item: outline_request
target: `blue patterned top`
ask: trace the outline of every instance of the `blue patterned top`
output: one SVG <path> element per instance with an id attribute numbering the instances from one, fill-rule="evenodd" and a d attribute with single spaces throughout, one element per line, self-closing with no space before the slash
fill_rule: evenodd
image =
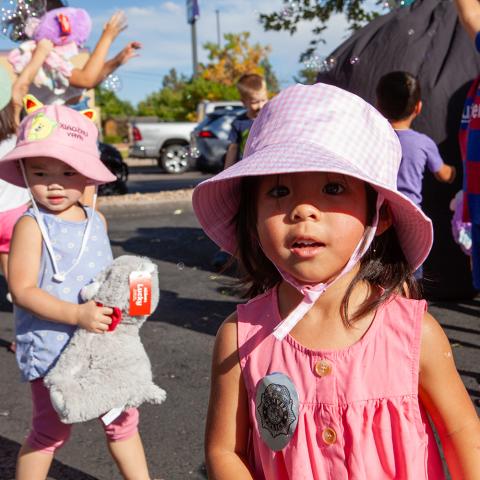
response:
<path id="1" fill-rule="evenodd" d="M 77 327 L 70 325 L 43 320 L 16 305 L 14 309 L 16 329 L 16 355 L 23 381 L 29 381 L 45 376 L 67 344 Z M 100 216 L 89 208 L 85 207 L 87 217 L 93 216 L 90 237 L 82 257 L 75 268 L 70 272 L 61 284 L 53 280 L 54 271 L 51 259 L 43 241 L 40 269 L 38 279 L 38 287 L 61 300 L 73 303 L 81 303 L 80 290 L 86 285 L 102 270 L 111 263 L 113 257 L 105 226 Z M 54 215 L 42 211 L 45 225 L 48 232 L 60 271 L 67 271 L 75 261 L 80 251 L 87 220 L 78 222 L 63 220 Z M 34 217 L 33 210 L 29 209 L 24 215 Z"/>

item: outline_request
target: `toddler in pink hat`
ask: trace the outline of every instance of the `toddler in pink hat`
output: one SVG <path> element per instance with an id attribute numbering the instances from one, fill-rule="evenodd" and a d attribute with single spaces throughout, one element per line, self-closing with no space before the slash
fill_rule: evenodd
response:
<path id="1" fill-rule="evenodd" d="M 65 106 L 42 106 L 34 97 L 26 96 L 25 104 L 28 114 L 21 123 L 15 148 L 0 160 L 0 178 L 15 185 L 27 187 L 32 205 L 17 222 L 12 238 L 9 262 L 9 286 L 15 306 L 16 357 L 23 381 L 29 382 L 33 406 L 32 424 L 30 432 L 19 452 L 16 475 L 16 480 L 46 479 L 55 451 L 69 439 L 71 425 L 62 423 L 52 405 L 49 393 L 43 382 L 44 377 L 55 363 L 77 328 L 83 328 L 93 333 L 104 334 L 111 323 L 112 308 L 97 306 L 93 301 L 80 304 L 80 290 L 112 262 L 112 254 L 104 217 L 93 209 L 82 205 L 80 200 L 87 186 L 114 181 L 115 177 L 101 162 L 97 145 L 97 129 L 92 121 L 93 111 L 77 112 Z M 124 477 L 145 480 L 150 479 L 138 428 L 138 409 L 132 408 L 126 410 L 104 428 L 110 451 Z"/>
<path id="2" fill-rule="evenodd" d="M 298 85 L 286 89 L 263 107 L 250 132 L 243 160 L 201 184 L 194 190 L 193 207 L 204 230 L 221 248 L 237 257 L 251 300 L 226 319 L 218 332 L 213 357 L 211 393 L 206 434 L 206 453 L 209 478 L 234 478 L 280 480 L 324 480 L 445 479 L 444 471 L 429 418 L 438 430 L 452 478 L 474 479 L 480 470 L 480 428 L 475 410 L 457 372 L 449 342 L 436 320 L 427 311 L 412 273 L 425 261 L 432 244 L 432 223 L 411 200 L 397 191 L 396 180 L 402 152 L 397 136 L 383 116 L 361 98 L 332 86 L 317 84 L 312 86 Z"/>

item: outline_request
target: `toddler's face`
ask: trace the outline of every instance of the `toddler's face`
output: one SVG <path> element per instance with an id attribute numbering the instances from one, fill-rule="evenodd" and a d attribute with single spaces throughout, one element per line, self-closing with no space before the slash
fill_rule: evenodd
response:
<path id="1" fill-rule="evenodd" d="M 350 258 L 356 246 L 364 235 L 367 218 L 367 196 L 364 182 L 341 174 L 310 172 L 267 176 L 261 178 L 258 190 L 257 211 L 257 229 L 260 242 L 265 255 L 278 267 L 291 275 L 302 283 L 323 283 L 339 274 Z"/>
<path id="2" fill-rule="evenodd" d="M 249 94 L 242 97 L 242 101 L 245 106 L 247 110 L 247 115 L 252 119 L 256 118 L 258 114 L 263 107 L 268 101 L 268 94 L 265 88 L 258 92 L 253 92 Z"/>
<path id="3" fill-rule="evenodd" d="M 48 210 L 54 212 L 61 212 L 78 202 L 82 195 L 88 182 L 87 178 L 82 175 L 62 161 L 48 157 L 35 157 L 24 160 L 26 174 L 30 189 L 35 200 Z"/>

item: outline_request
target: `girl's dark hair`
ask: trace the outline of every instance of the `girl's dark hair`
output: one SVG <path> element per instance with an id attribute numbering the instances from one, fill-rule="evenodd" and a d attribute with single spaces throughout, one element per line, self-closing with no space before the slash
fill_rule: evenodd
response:
<path id="1" fill-rule="evenodd" d="M 420 288 L 412 273 L 400 245 L 393 225 L 382 234 L 375 237 L 367 252 L 360 261 L 360 269 L 348 287 L 341 304 L 341 315 L 345 324 L 349 326 L 361 317 L 374 310 L 383 303 L 393 294 L 400 293 L 416 299 L 421 297 Z M 259 243 L 256 225 L 257 221 L 257 201 L 258 177 L 243 177 L 241 185 L 241 194 L 238 212 L 233 221 L 236 226 L 236 237 L 238 241 L 236 256 L 240 267 L 241 275 L 239 282 L 245 289 L 245 296 L 251 298 L 262 293 L 278 284 L 282 279 L 281 275 L 271 261 L 264 255 Z M 368 282 L 372 289 L 377 290 L 380 294 L 370 296 L 353 315 L 349 315 L 348 306 L 350 297 L 356 285 L 363 281 Z M 369 184 L 365 184 L 366 188 L 368 215 L 367 224 L 371 224 L 375 214 L 377 193 Z"/>
<path id="2" fill-rule="evenodd" d="M 16 134 L 16 127 L 14 111 L 14 105 L 12 99 L 0 112 L 0 143 L 12 135 Z"/>
<path id="3" fill-rule="evenodd" d="M 410 73 L 403 71 L 395 71 L 384 75 L 380 80 L 376 88 L 377 106 L 378 110 L 389 120 L 397 121 L 402 120 L 410 116 L 414 111 L 416 105 L 421 99 L 421 91 L 418 79 Z"/>

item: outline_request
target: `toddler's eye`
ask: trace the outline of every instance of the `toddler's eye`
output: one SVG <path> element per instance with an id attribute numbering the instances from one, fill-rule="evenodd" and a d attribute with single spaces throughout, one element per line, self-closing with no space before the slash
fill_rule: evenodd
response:
<path id="1" fill-rule="evenodd" d="M 323 187 L 322 191 L 327 194 L 330 195 L 338 195 L 344 192 L 345 188 L 342 184 L 334 182 L 330 182 Z"/>
<path id="2" fill-rule="evenodd" d="M 43 177 L 45 174 L 42 172 L 34 172 L 33 175 L 37 177 Z"/>
<path id="3" fill-rule="evenodd" d="M 64 175 L 68 177 L 70 177 L 75 176 L 77 172 L 73 171 L 66 171 L 68 172 L 64 172 Z"/>
<path id="4" fill-rule="evenodd" d="M 277 185 L 268 192 L 268 196 L 275 198 L 280 198 L 285 196 L 289 194 L 290 192 L 289 188 L 285 186 L 281 185 Z"/>

